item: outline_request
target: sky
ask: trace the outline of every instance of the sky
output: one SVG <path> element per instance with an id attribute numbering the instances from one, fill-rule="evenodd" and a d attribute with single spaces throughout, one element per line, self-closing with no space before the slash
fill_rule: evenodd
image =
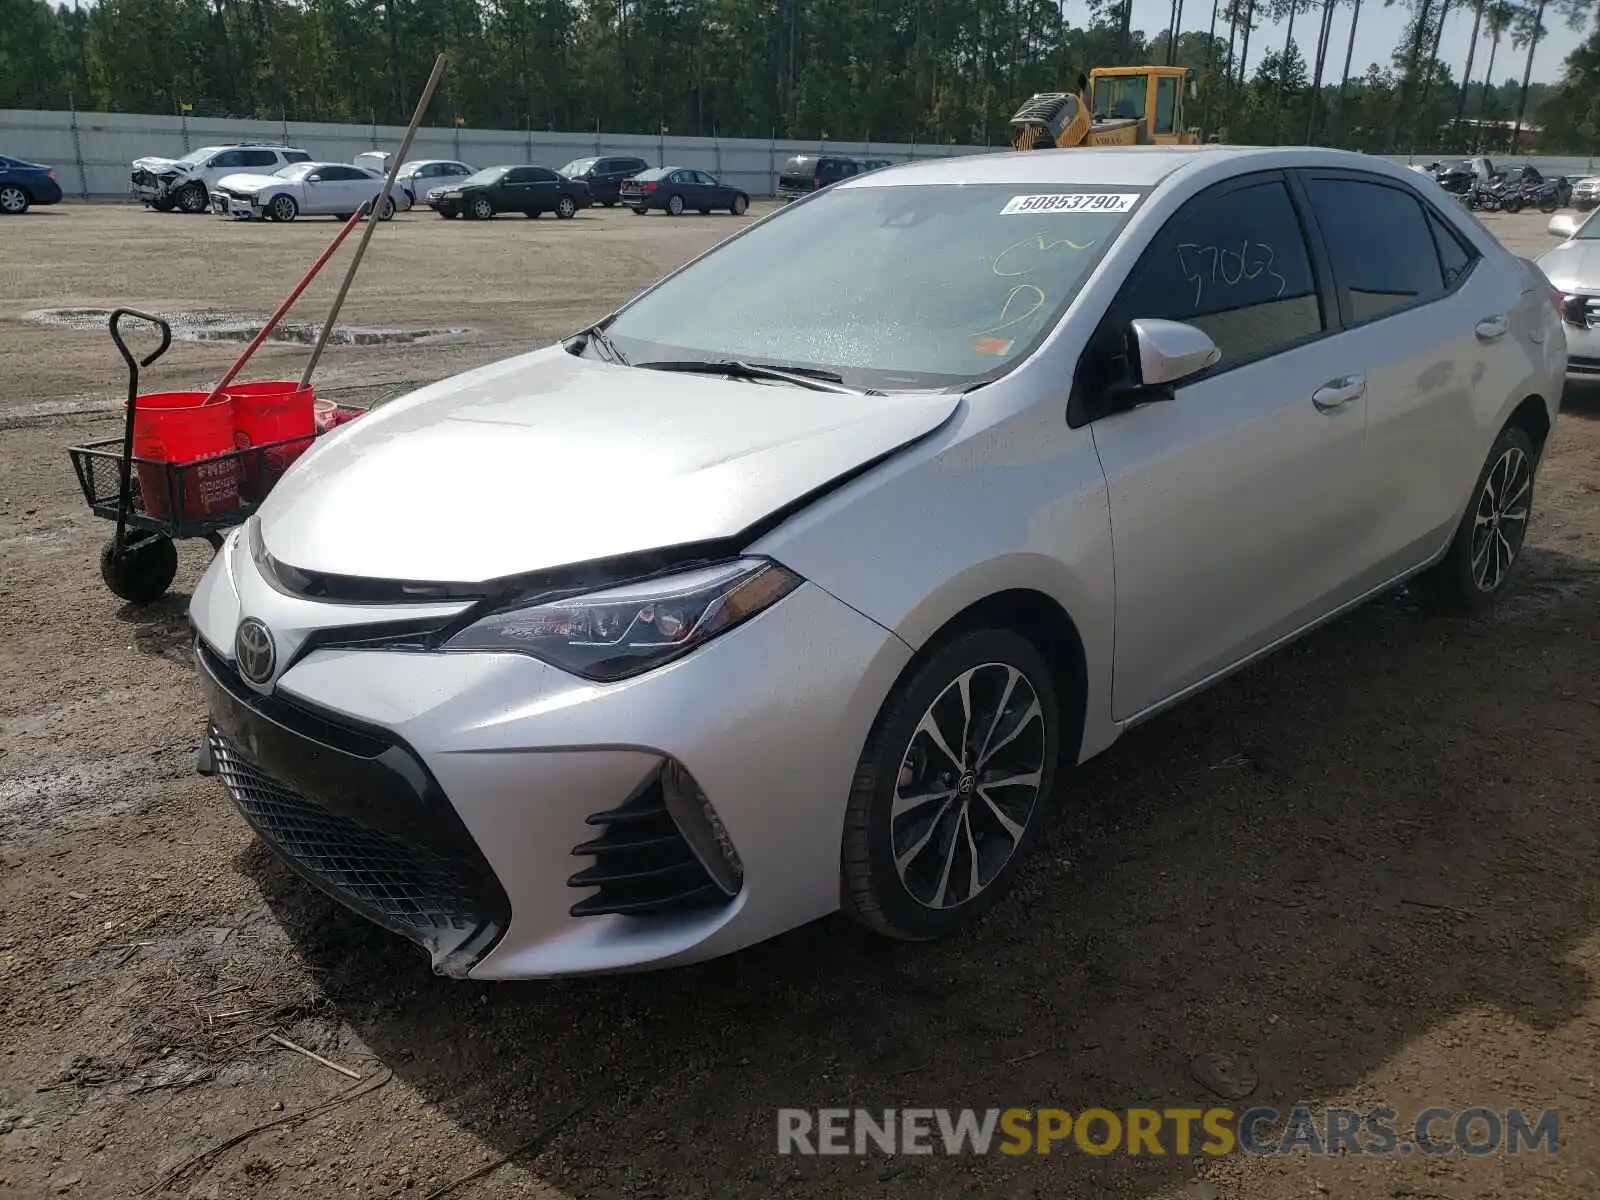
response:
<path id="1" fill-rule="evenodd" d="M 1372 61 L 1387 67 L 1394 46 L 1403 35 L 1410 8 L 1402 3 L 1385 8 L 1381 0 L 1363 0 L 1351 68 L 1352 77 L 1363 73 Z M 1535 53 L 1532 82 L 1555 82 L 1561 75 L 1564 59 L 1581 42 L 1583 31 L 1569 30 L 1564 19 L 1552 13 L 1546 16 L 1547 33 Z M 1464 0 L 1452 5 L 1441 40 L 1439 58 L 1449 64 L 1458 80 L 1466 56 L 1472 25 L 1473 6 Z M 1152 37 L 1169 26 L 1170 0 L 1133 0 L 1132 25 Z M 1268 52 L 1282 49 L 1285 30 L 1282 25 L 1261 24 L 1251 35 L 1248 71 Z M 1329 61 L 1336 82 L 1342 67 L 1352 8 L 1342 3 L 1336 12 Z M 1495 63 L 1496 87 L 1513 75 L 1519 84 L 1527 50 L 1512 50 L 1508 36 L 1503 38 Z M 1302 13 L 1296 19 L 1295 40 L 1307 60 L 1313 56 L 1321 12 L 1320 5 L 1309 15 Z M 1211 6 L 1206 0 L 1185 0 L 1182 29 L 1204 31 L 1209 27 Z M 1474 79 L 1481 79 L 1487 60 L 1490 40 L 1481 37 L 1473 69 Z M 1073 4 L 1067 4 L 1067 19 L 1074 20 Z M 1219 21 L 1218 31 L 1226 38 L 1226 24 Z"/>

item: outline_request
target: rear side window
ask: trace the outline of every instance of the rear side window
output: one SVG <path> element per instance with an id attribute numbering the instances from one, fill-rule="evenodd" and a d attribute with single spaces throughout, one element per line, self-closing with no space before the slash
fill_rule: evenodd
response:
<path id="1" fill-rule="evenodd" d="M 1188 322 L 1208 334 L 1223 353 L 1219 365 L 1225 367 L 1264 357 L 1322 332 L 1323 316 L 1304 235 L 1285 185 L 1279 179 L 1207 192 L 1190 201 L 1164 226 L 1144 255 L 1116 308 L 1121 324 L 1142 317 Z"/>
<path id="2" fill-rule="evenodd" d="M 1347 295 L 1353 321 L 1361 323 L 1441 297 L 1445 293 L 1444 273 L 1433 233 L 1420 200 L 1400 188 L 1358 179 L 1307 178 L 1307 191 L 1329 253 L 1336 279 Z"/>
<path id="3" fill-rule="evenodd" d="M 240 165 L 251 168 L 268 167 L 276 167 L 279 162 L 277 153 L 270 150 L 246 150 L 239 152 L 241 161 Z"/>
<path id="4" fill-rule="evenodd" d="M 284 158 L 287 162 L 292 163 L 308 162 L 312 159 L 308 152 L 293 150 L 284 151 Z"/>
<path id="5" fill-rule="evenodd" d="M 1443 277 L 1443 283 L 1446 290 L 1452 289 L 1466 274 L 1477 258 L 1475 252 L 1467 247 L 1459 236 L 1447 226 L 1446 222 L 1429 208 L 1426 213 L 1438 253 Z"/>

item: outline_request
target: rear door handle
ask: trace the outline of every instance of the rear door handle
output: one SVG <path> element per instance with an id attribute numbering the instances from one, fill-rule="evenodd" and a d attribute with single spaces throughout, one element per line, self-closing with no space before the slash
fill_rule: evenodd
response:
<path id="1" fill-rule="evenodd" d="M 1315 391 L 1312 396 L 1313 402 L 1318 409 L 1324 412 L 1334 411 L 1362 397 L 1366 390 L 1366 379 L 1362 376 L 1347 376 L 1330 381 Z"/>
<path id="2" fill-rule="evenodd" d="M 1477 323 L 1475 330 L 1476 335 L 1480 340 L 1489 341 L 1500 337 L 1508 332 L 1509 325 L 1506 316 L 1499 315 L 1486 318 Z"/>

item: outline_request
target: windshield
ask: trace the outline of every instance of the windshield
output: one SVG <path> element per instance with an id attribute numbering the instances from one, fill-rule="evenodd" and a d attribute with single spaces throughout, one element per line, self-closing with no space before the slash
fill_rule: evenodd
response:
<path id="1" fill-rule="evenodd" d="M 1117 235 L 1143 193 L 1133 188 L 1091 191 L 1057 184 L 1049 195 L 1029 195 L 1026 185 L 989 184 L 843 188 L 803 202 L 737 236 L 624 308 L 605 331 L 631 362 L 735 359 L 836 372 L 849 386 L 878 389 L 956 387 L 995 375 L 1025 355 L 1055 325 L 1101 252 Z"/>
<path id="2" fill-rule="evenodd" d="M 1600 240 L 1600 222 L 1595 221 L 1596 216 L 1600 216 L 1600 209 L 1586 217 L 1572 236 L 1572 240 Z"/>
<path id="3" fill-rule="evenodd" d="M 302 179 L 313 170 L 316 164 L 312 163 L 295 163 L 277 170 L 274 174 L 278 177 L 293 181 L 297 181 Z"/>
<path id="4" fill-rule="evenodd" d="M 511 169 L 507 167 L 495 167 L 481 170 L 459 181 L 458 186 L 490 184 L 497 181 Z"/>
<path id="5" fill-rule="evenodd" d="M 1145 118 L 1145 112 L 1148 76 L 1143 75 L 1103 78 L 1097 80 L 1094 86 L 1092 110 L 1093 114 L 1113 119 Z"/>
<path id="6" fill-rule="evenodd" d="M 211 146 L 197 149 L 188 153 L 175 161 L 179 163 L 192 165 L 200 163 L 227 147 Z"/>
<path id="7" fill-rule="evenodd" d="M 560 168 L 558 173 L 567 177 L 571 177 L 582 174 L 591 169 L 598 160 L 592 157 L 572 161 Z"/>

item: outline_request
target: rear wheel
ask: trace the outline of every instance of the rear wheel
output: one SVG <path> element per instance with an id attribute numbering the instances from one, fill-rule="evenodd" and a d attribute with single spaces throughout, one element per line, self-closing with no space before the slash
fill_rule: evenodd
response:
<path id="1" fill-rule="evenodd" d="M 738 195 L 733 199 L 730 209 L 731 213 L 736 216 L 741 216 L 748 210 L 748 201 L 746 197 L 742 195 Z"/>
<path id="2" fill-rule="evenodd" d="M 604 207 L 610 208 L 615 206 L 618 202 L 615 200 L 605 200 L 601 202 Z"/>
<path id="3" fill-rule="evenodd" d="M 955 637 L 899 682 L 880 713 L 858 763 L 847 808 L 841 856 L 841 901 L 845 913 L 876 931 L 901 940 L 922 941 L 945 935 L 977 918 L 1007 893 L 1042 827 L 1060 747 L 1059 705 L 1050 668 L 1031 642 L 1008 629 L 979 629 Z"/>
<path id="4" fill-rule="evenodd" d="M 292 222 L 298 214 L 298 205 L 294 198 L 286 193 L 281 193 L 271 199 L 266 210 L 273 220 L 283 222 Z"/>
<path id="5" fill-rule="evenodd" d="M 185 213 L 194 214 L 203 212 L 207 209 L 208 199 L 204 184 L 192 182 L 183 187 L 176 195 L 176 202 L 179 209 Z"/>
<path id="6" fill-rule="evenodd" d="M 669 215 L 676 217 L 682 215 L 685 210 L 685 204 L 681 195 L 674 195 L 669 198 L 667 205 L 667 211 Z"/>
<path id="7" fill-rule="evenodd" d="M 1486 607 L 1503 591 L 1521 554 L 1531 511 L 1537 452 L 1528 433 L 1518 425 L 1508 425 L 1497 439 L 1480 474 L 1468 508 L 1443 559 L 1412 581 L 1411 590 L 1426 607 L 1447 614 L 1466 615 Z"/>
<path id="8" fill-rule="evenodd" d="M 338 213 L 334 214 L 336 220 L 343 222 L 348 221 L 353 214 L 347 212 L 345 213 Z"/>
<path id="9" fill-rule="evenodd" d="M 632 208 L 634 214 L 641 217 L 647 215 L 648 209 L 642 206 Z"/>
<path id="10" fill-rule="evenodd" d="M 30 206 L 31 200 L 28 194 L 22 187 L 12 184 L 0 186 L 0 212 L 10 215 L 20 215 L 26 212 Z"/>
<path id="11" fill-rule="evenodd" d="M 561 196 L 558 201 L 555 214 L 561 219 L 571 219 L 575 216 L 577 209 L 575 201 L 569 196 Z"/>
<path id="12" fill-rule="evenodd" d="M 395 206 L 392 198 L 384 196 L 378 209 L 378 219 L 384 221 L 390 220 L 394 216 Z M 364 213 L 370 215 L 373 209 L 373 202 L 368 202 L 363 208 Z"/>

